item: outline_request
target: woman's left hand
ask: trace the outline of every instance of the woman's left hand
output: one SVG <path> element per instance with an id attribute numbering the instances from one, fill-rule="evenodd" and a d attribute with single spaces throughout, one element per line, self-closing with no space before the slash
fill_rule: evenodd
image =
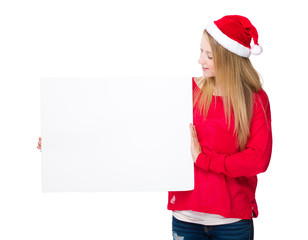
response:
<path id="1" fill-rule="evenodd" d="M 190 123 L 191 140 L 191 152 L 194 163 L 195 163 L 198 156 L 202 151 L 201 146 L 200 146 L 196 130 L 194 125 Z"/>

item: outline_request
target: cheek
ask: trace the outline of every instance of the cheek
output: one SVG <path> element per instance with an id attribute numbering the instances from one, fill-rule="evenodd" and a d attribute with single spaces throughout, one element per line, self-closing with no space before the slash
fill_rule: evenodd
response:
<path id="1" fill-rule="evenodd" d="M 216 71 L 215 70 L 214 65 L 212 62 L 209 67 L 212 72 Z"/>

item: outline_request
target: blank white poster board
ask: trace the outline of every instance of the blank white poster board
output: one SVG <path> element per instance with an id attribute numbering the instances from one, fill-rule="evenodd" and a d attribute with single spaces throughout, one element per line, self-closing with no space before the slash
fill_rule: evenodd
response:
<path id="1" fill-rule="evenodd" d="M 125 191 L 171 191 L 192 190 L 194 186 L 194 179 L 193 162 L 190 149 L 191 141 L 189 125 L 192 121 L 192 77 L 187 76 L 157 77 L 140 77 L 72 78 L 41 78 L 41 89 L 42 183 L 42 192 L 82 192 Z"/>

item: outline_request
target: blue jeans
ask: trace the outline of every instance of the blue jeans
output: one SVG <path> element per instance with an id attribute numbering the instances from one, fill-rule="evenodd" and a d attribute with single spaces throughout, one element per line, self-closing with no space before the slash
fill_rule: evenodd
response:
<path id="1" fill-rule="evenodd" d="M 173 240 L 253 240 L 254 236 L 254 232 L 253 219 L 244 219 L 234 223 L 219 225 L 209 226 L 198 224 L 181 221 L 176 218 L 172 215 L 172 230 Z"/>

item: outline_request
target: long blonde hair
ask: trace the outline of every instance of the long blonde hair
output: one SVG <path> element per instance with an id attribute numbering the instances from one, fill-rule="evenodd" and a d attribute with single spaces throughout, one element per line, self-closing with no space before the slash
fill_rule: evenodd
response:
<path id="1" fill-rule="evenodd" d="M 208 40 L 212 50 L 215 72 L 215 77 L 207 78 L 201 77 L 203 78 L 199 81 L 202 82 L 201 92 L 196 88 L 195 96 L 193 106 L 195 107 L 197 101 L 199 98 L 199 112 L 206 119 L 214 90 L 216 86 L 220 91 L 223 97 L 222 97 L 226 119 L 226 123 L 228 123 L 228 130 L 230 129 L 231 117 L 232 113 L 234 116 L 234 130 L 233 134 L 236 134 L 237 144 L 242 152 L 245 148 L 250 135 L 250 125 L 253 113 L 253 93 L 261 89 L 262 86 L 259 75 L 250 62 L 249 58 L 239 56 L 229 51 L 220 44 L 204 30 L 203 33 Z"/>

